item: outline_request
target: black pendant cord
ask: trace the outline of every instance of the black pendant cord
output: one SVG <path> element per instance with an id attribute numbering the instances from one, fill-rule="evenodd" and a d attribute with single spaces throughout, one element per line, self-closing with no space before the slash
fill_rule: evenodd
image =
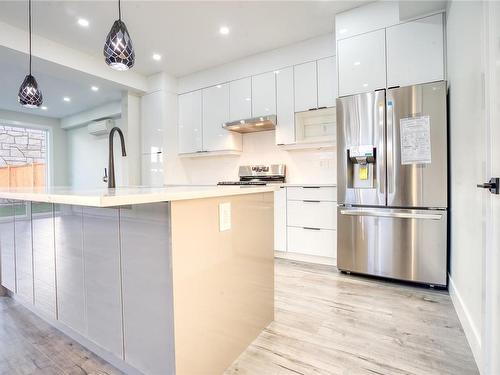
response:
<path id="1" fill-rule="evenodd" d="M 119 19 L 121 22 L 121 0 L 118 0 L 118 5 L 119 15 Z"/>
<path id="2" fill-rule="evenodd" d="M 31 0 L 29 0 L 29 7 L 28 11 L 29 17 L 29 75 L 31 75 L 32 71 L 32 46 L 32 37 L 31 26 L 32 28 L 31 21 Z"/>

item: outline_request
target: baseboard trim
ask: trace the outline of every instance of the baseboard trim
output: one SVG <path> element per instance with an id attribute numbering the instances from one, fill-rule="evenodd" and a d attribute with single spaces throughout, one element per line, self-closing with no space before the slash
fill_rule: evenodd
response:
<path id="1" fill-rule="evenodd" d="M 275 251 L 274 253 L 276 258 L 279 258 L 303 262 L 316 264 L 336 266 L 337 262 L 336 263 L 336 258 L 317 256 L 303 254 L 290 252 L 286 251 Z"/>
<path id="2" fill-rule="evenodd" d="M 456 311 L 474 357 L 478 368 L 481 369 L 482 358 L 481 337 L 480 332 L 474 323 L 466 306 L 455 284 L 450 274 L 449 276 L 449 292 L 451 299 Z"/>

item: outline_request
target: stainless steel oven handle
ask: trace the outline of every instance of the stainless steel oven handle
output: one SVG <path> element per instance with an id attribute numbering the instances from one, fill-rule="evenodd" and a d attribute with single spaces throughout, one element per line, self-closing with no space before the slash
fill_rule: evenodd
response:
<path id="1" fill-rule="evenodd" d="M 441 214 L 429 214 L 415 213 L 393 212 L 374 211 L 360 210 L 341 210 L 340 212 L 342 215 L 357 216 L 385 217 L 392 218 L 422 219 L 437 220 L 441 220 L 442 216 Z"/>

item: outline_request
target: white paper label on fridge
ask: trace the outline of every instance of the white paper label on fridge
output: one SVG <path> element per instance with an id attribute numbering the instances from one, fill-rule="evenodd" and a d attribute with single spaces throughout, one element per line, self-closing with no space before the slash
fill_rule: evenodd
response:
<path id="1" fill-rule="evenodd" d="M 401 155 L 401 165 L 418 164 L 431 164 L 431 146 L 430 123 L 430 116 L 421 116 L 423 117 L 405 118 L 400 120 L 400 133 Z"/>

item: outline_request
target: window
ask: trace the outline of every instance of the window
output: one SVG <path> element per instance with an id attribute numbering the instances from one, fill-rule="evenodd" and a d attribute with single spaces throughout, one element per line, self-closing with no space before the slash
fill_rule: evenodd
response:
<path id="1" fill-rule="evenodd" d="M 6 126 L 0 125 L 0 187 L 41 187 L 46 186 L 48 166 L 47 159 L 47 144 L 48 134 L 47 130 L 13 126 Z"/>

